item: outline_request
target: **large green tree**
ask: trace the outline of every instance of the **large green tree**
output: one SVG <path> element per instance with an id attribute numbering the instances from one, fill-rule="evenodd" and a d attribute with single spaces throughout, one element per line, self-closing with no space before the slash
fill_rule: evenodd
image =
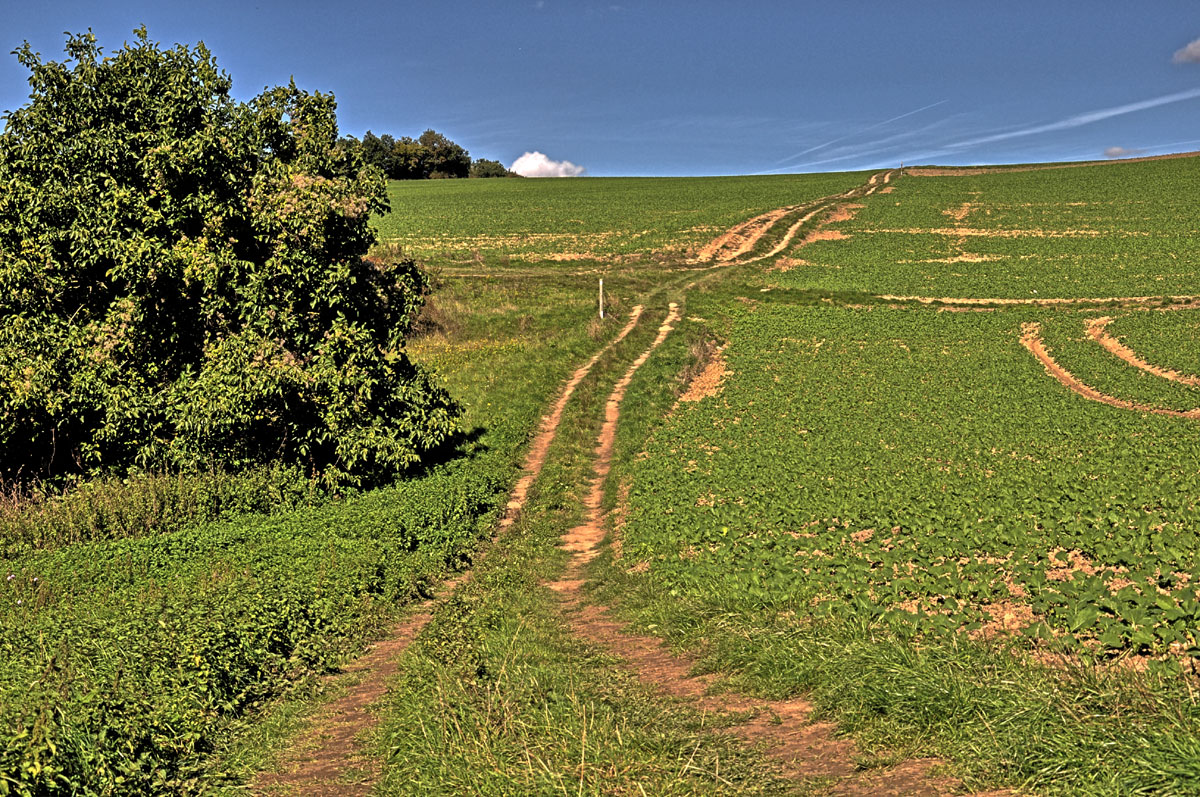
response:
<path id="1" fill-rule="evenodd" d="M 398 474 L 456 434 L 458 409 L 447 393 L 405 355 L 405 336 L 421 307 L 428 284 L 415 263 L 398 255 L 367 259 L 374 237 L 368 217 L 387 209 L 384 179 L 355 149 L 339 146 L 334 96 L 278 86 L 243 104 L 230 96 L 231 82 L 203 45 L 162 49 L 141 29 L 133 42 L 105 57 L 91 33 L 67 37 L 65 62 L 44 61 L 26 44 L 15 55 L 30 72 L 30 103 L 6 115 L 0 145 L 0 469 L 8 475 L 42 476 L 73 470 L 240 465 L 275 457 L 302 463 L 331 481 L 365 481 Z"/>

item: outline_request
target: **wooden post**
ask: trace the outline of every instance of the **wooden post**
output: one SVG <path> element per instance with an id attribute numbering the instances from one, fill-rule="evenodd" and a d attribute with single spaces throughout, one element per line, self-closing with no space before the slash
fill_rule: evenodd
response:
<path id="1" fill-rule="evenodd" d="M 602 277 L 599 281 L 599 317 L 602 321 L 605 317 L 604 312 L 604 294 L 603 281 Z"/>

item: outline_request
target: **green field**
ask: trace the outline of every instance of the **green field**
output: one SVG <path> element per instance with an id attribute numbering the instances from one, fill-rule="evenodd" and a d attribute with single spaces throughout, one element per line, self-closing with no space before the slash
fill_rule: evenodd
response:
<path id="1" fill-rule="evenodd" d="M 674 178 L 594 178 L 586 180 L 556 180 L 392 181 L 388 191 L 393 213 L 377 222 L 380 239 L 398 242 L 413 254 L 436 262 L 469 259 L 475 255 L 514 258 L 519 260 L 590 259 L 686 252 L 713 239 L 717 234 L 759 213 L 851 189 L 865 180 L 863 172 L 755 177 Z"/>
<path id="2" fill-rule="evenodd" d="M 1144 163 L 956 177 L 908 178 L 898 180 L 895 192 L 872 197 L 854 220 L 832 226 L 849 240 L 819 241 L 805 248 L 804 258 L 810 265 L 789 271 L 780 284 L 807 289 L 868 291 L 872 293 L 945 297 L 993 297 L 1014 298 L 1154 296 L 1196 293 L 1195 275 L 1200 265 L 1200 231 L 1190 207 L 1189 190 L 1200 177 L 1200 160 L 1192 158 Z"/>
<path id="3" fill-rule="evenodd" d="M 397 661 L 375 726 L 364 731 L 343 785 L 368 777 L 377 794 L 824 794 L 832 780 L 784 778 L 778 762 L 728 733 L 746 714 L 714 712 L 641 683 L 618 653 L 581 642 L 548 583 L 563 573 L 562 534 L 582 522 L 608 391 L 653 339 L 671 301 L 681 305 L 681 321 L 630 382 L 603 499 L 611 537 L 589 570 L 584 595 L 696 660 L 717 694 L 730 689 L 763 700 L 802 696 L 857 741 L 856 776 L 884 774 L 904 759 L 936 757 L 961 790 L 1007 788 L 1034 794 L 1180 794 L 1200 792 L 1200 714 L 1195 681 L 1200 652 L 1200 419 L 1167 414 L 1200 408 L 1200 386 L 1122 361 L 1087 333 L 1097 325 L 1152 367 L 1183 377 L 1200 375 L 1200 305 L 1181 298 L 1200 293 L 1200 233 L 1191 205 L 1200 177 L 1200 159 L 949 177 L 895 176 L 882 192 L 834 197 L 866 183 L 869 173 L 737 178 L 417 181 L 390 184 L 391 213 L 374 221 L 379 233 L 432 265 L 438 283 L 407 354 L 435 371 L 465 409 L 465 436 L 427 469 L 382 489 L 338 495 L 280 470 L 194 480 L 114 479 L 1 512 L 0 793 L 244 793 L 259 771 L 281 771 L 330 696 L 354 688 L 338 671 L 452 572 L 472 569 Z M 636 304 L 644 319 L 581 380 L 518 522 L 490 542 L 529 445 L 565 379 L 614 337 Z M 820 210 L 778 256 L 756 261 L 798 217 L 789 214 L 739 261 L 696 263 L 694 252 L 727 229 L 769 210 L 818 202 Z M 1119 407 L 1087 397 L 1056 380 L 1021 341 L 1034 324 L 1055 363 Z M 697 402 L 679 399 L 715 358 L 725 375 Z M 607 319 L 595 318 L 597 277 L 605 278 Z"/>

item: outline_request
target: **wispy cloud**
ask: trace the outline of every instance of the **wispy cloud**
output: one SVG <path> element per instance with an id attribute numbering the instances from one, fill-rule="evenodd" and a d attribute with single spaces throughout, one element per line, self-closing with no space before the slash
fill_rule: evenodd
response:
<path id="1" fill-rule="evenodd" d="M 838 137 L 831 140 L 808 148 L 778 161 L 773 165 L 777 167 L 798 161 L 806 155 L 813 153 L 854 137 L 870 131 L 944 104 L 949 101 L 944 99 L 884 120 L 847 134 Z"/>
<path id="2" fill-rule="evenodd" d="M 1174 53 L 1171 61 L 1176 64 L 1193 63 L 1200 63 L 1200 39 L 1196 39 Z"/>
<path id="3" fill-rule="evenodd" d="M 956 142 L 948 146 L 956 148 L 965 148 L 1012 139 L 1083 126 L 1111 118 L 1200 97 L 1200 88 L 1161 96 L 1141 101 L 1088 112 L 1069 117 L 1055 122 L 1027 127 Z"/>
<path id="4" fill-rule="evenodd" d="M 586 173 L 586 169 L 569 161 L 556 161 L 549 158 L 541 152 L 534 151 L 525 153 L 514 161 L 510 167 L 511 171 L 526 177 L 572 177 L 581 176 Z"/>
<path id="5" fill-rule="evenodd" d="M 766 174 L 795 170 L 804 170 L 812 167 L 854 159 L 865 159 L 892 153 L 887 160 L 908 160 L 899 156 L 911 151 L 911 140 L 927 138 L 928 134 L 959 118 L 959 115 L 950 115 L 936 120 L 928 124 L 867 141 L 833 147 L 821 153 L 820 157 L 790 164 L 757 173 Z"/>

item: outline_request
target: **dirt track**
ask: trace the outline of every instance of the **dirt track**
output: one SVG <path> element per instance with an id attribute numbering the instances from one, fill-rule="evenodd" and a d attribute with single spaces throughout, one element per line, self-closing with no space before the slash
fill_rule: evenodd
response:
<path id="1" fill-rule="evenodd" d="M 1103 393 L 1085 384 L 1055 361 L 1046 348 L 1042 339 L 1040 325 L 1036 323 L 1023 324 L 1021 342 L 1043 365 L 1049 374 L 1072 391 L 1084 397 L 1113 407 L 1166 416 L 1193 419 L 1200 419 L 1200 408 L 1183 411 L 1151 406 L 1114 397 Z"/>
<path id="2" fill-rule="evenodd" d="M 851 208 L 839 201 L 872 195 L 889 184 L 894 174 L 891 170 L 873 174 L 865 184 L 837 195 L 822 198 L 810 203 L 780 208 L 769 211 L 731 228 L 702 248 L 692 261 L 697 263 L 744 264 L 757 262 L 779 255 L 790 245 L 802 226 L 813 218 L 836 204 L 843 208 Z M 780 241 L 766 253 L 743 259 L 781 221 L 797 213 L 805 214 L 791 224 Z M 837 217 L 838 209 L 821 224 L 830 223 L 846 219 Z"/>
<path id="3" fill-rule="evenodd" d="M 262 773 L 250 787 L 256 794 L 349 795 L 366 795 L 379 773 L 380 763 L 364 757 L 355 738 L 378 723 L 378 717 L 369 710 L 385 695 L 388 683 L 398 670 L 398 659 L 431 619 L 434 606 L 471 578 L 471 572 L 467 571 L 441 585 L 438 597 L 423 602 L 413 614 L 391 628 L 367 653 L 344 668 L 343 672 L 361 674 L 361 680 L 349 689 L 345 695 L 324 707 L 285 754 L 278 772 Z M 575 390 L 600 359 L 635 328 L 644 308 L 640 304 L 632 309 L 626 326 L 571 375 L 545 418 L 524 462 L 523 473 L 511 492 L 505 513 L 497 526 L 501 531 L 513 524 L 525 505 L 529 490 L 543 468 L 566 406 Z M 362 770 L 363 777 L 358 783 L 348 783 L 342 779 L 345 773 L 354 769 Z"/>
<path id="4" fill-rule="evenodd" d="M 705 712 L 750 714 L 750 718 L 730 727 L 727 732 L 766 749 L 766 754 L 780 763 L 784 776 L 800 781 L 815 777 L 837 779 L 825 794 L 850 795 L 948 795 L 957 791 L 958 781 L 932 776 L 933 760 L 909 760 L 881 770 L 859 774 L 855 762 L 858 751 L 852 739 L 836 737 L 833 724 L 810 721 L 813 705 L 802 699 L 767 701 L 727 692 L 708 694 L 715 677 L 690 675 L 694 660 L 672 654 L 659 639 L 629 632 L 606 607 L 589 602 L 582 589 L 587 564 L 596 557 L 607 532 L 603 502 L 620 416 L 620 406 L 632 377 L 671 332 L 679 317 L 679 308 L 673 303 L 654 341 L 630 366 L 614 387 L 605 407 L 605 418 L 594 453 L 592 483 L 584 500 L 585 522 L 563 534 L 562 547 L 574 555 L 562 576 L 548 585 L 560 595 L 574 632 L 625 661 L 642 681 Z"/>
<path id="5" fill-rule="evenodd" d="M 1156 366 L 1142 359 L 1131 349 L 1107 333 L 1107 326 L 1114 320 L 1110 317 L 1103 317 L 1090 320 L 1087 326 L 1087 334 L 1104 348 L 1127 363 L 1151 374 L 1173 381 L 1192 386 L 1200 387 L 1200 377 L 1181 373 L 1177 371 Z"/>

